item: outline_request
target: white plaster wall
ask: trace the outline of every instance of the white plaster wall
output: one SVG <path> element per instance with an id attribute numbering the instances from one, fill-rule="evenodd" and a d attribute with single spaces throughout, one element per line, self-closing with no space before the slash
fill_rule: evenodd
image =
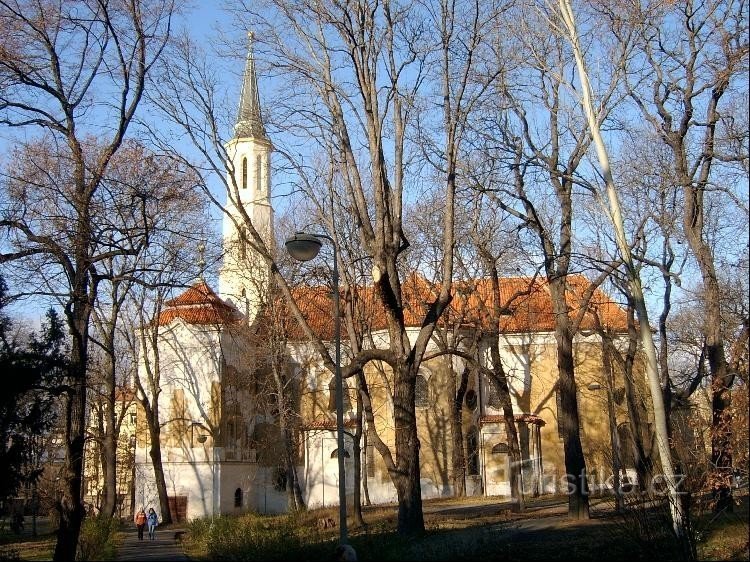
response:
<path id="1" fill-rule="evenodd" d="M 187 324 L 178 319 L 169 325 L 160 328 L 159 341 L 160 383 L 162 391 L 160 395 L 160 405 L 164 414 L 170 403 L 175 389 L 182 389 L 185 394 L 186 402 L 195 420 L 204 422 L 211 402 L 211 383 L 219 381 L 222 361 L 222 353 L 219 330 L 213 326 L 196 326 Z M 142 352 L 138 367 L 139 376 L 144 382 L 148 379 Z M 153 351 L 146 350 L 149 360 L 153 362 Z M 148 397 L 153 399 L 148 390 L 144 384 Z"/>
<path id="2" fill-rule="evenodd" d="M 321 430 L 319 431 L 309 431 L 305 433 L 305 464 L 303 468 L 301 480 L 306 504 L 310 508 L 338 505 L 338 489 L 339 483 L 338 458 L 331 458 L 332 453 L 337 447 L 337 440 L 336 431 Z M 349 437 L 345 436 L 345 448 L 351 456 L 345 459 L 346 491 L 347 496 L 353 494 L 353 471 L 352 442 Z"/>
<path id="3" fill-rule="evenodd" d="M 213 477 L 211 464 L 206 462 L 164 462 L 163 466 L 168 496 L 187 496 L 187 519 L 211 516 L 212 503 L 214 499 L 210 484 Z M 155 484 L 154 472 L 150 460 L 142 463 L 142 459 L 137 459 L 136 466 L 136 481 L 135 492 L 136 507 L 153 507 L 157 513 L 161 517 L 158 495 Z"/>

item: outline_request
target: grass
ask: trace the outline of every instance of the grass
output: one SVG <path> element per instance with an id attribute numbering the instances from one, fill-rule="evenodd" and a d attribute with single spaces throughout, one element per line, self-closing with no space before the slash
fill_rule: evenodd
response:
<path id="1" fill-rule="evenodd" d="M 669 559 L 673 551 L 667 542 L 661 544 L 658 533 L 650 535 L 647 549 L 633 535 L 628 523 L 611 511 L 609 502 L 593 501 L 592 520 L 581 522 L 564 519 L 565 505 L 554 504 L 549 498 L 531 503 L 524 514 L 511 514 L 490 498 L 465 500 L 448 499 L 425 502 L 426 533 L 418 537 L 401 537 L 396 532 L 396 506 L 379 506 L 365 509 L 366 528 L 350 528 L 350 541 L 362 562 L 381 560 L 450 560 L 479 562 L 523 560 L 599 560 L 605 557 L 607 561 L 649 559 L 656 551 L 660 560 Z M 318 529 L 319 519 L 339 517 L 337 507 L 288 515 L 268 516 L 249 514 L 239 517 L 218 517 L 212 526 L 208 518 L 189 523 L 187 537 L 183 544 L 187 555 L 196 560 L 330 560 L 338 542 L 338 528 Z M 748 560 L 748 504 L 746 496 L 734 513 L 699 516 L 694 525 L 699 532 L 698 552 L 699 560 Z M 52 533 L 34 539 L 0 532 L 0 559 L 51 560 L 56 539 Z M 114 529 L 90 519 L 82 534 L 89 548 L 88 559 L 112 559 L 115 548 L 112 538 Z"/>
<path id="2" fill-rule="evenodd" d="M 716 516 L 707 515 L 699 519 L 696 526 L 699 530 L 700 539 L 697 546 L 699 560 L 743 560 L 747 561 L 750 557 L 749 550 L 749 538 L 750 532 L 748 522 L 750 515 L 748 508 L 748 499 L 746 495 L 744 501 L 731 513 L 723 513 Z"/>
<path id="3" fill-rule="evenodd" d="M 512 514 L 488 499 L 472 501 L 443 500 L 425 503 L 426 533 L 417 537 L 401 537 L 396 532 L 396 508 L 392 506 L 365 509 L 366 528 L 350 529 L 350 541 L 362 562 L 373 560 L 467 560 L 487 562 L 495 560 L 609 560 L 651 560 L 655 555 L 660 560 L 679 559 L 680 554 L 668 532 L 650 529 L 646 537 L 635 536 L 627 521 L 610 511 L 608 502 L 595 502 L 591 521 L 566 521 L 564 505 L 551 506 L 549 500 L 532 502 L 524 514 Z M 194 560 L 330 560 L 338 541 L 338 529 L 318 529 L 317 520 L 330 517 L 337 521 L 336 508 L 279 516 L 249 514 L 239 517 L 220 517 L 211 528 L 210 521 L 200 520 L 191 523 L 185 544 L 186 552 Z M 706 523 L 703 541 L 699 545 L 699 560 L 747 560 L 748 513 L 746 503 L 743 511 Z M 652 525 L 660 523 L 653 518 Z"/>
<path id="4" fill-rule="evenodd" d="M 56 530 L 52 529 L 43 521 L 39 529 L 39 536 L 32 538 L 28 523 L 20 536 L 5 530 L 0 531 L 0 560 L 20 560 L 29 561 L 52 560 L 56 543 Z M 84 522 L 81 530 L 77 560 L 113 560 L 116 553 L 115 537 L 119 524 L 118 520 L 93 517 L 89 517 Z"/>
<path id="5" fill-rule="evenodd" d="M 20 542 L 16 536 L 14 542 L 8 542 L 0 546 L 0 560 L 21 560 L 34 561 L 51 560 L 53 555 L 56 541 L 55 535 L 44 535 L 35 538 L 27 537 L 22 537 Z"/>

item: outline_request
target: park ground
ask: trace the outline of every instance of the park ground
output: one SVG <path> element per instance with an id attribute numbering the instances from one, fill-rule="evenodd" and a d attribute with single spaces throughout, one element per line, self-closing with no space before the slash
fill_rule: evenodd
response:
<path id="1" fill-rule="evenodd" d="M 564 498 L 544 498 L 529 502 L 528 509 L 522 514 L 511 513 L 507 504 L 490 497 L 425 501 L 424 509 L 427 532 L 419 537 L 406 539 L 395 534 L 396 506 L 364 508 L 365 527 L 350 529 L 350 543 L 355 547 L 360 561 L 377 560 L 504 560 L 587 560 L 680 559 L 679 553 L 659 531 L 666 519 L 658 510 L 633 510 L 626 517 L 615 513 L 610 499 L 592 499 L 592 519 L 583 522 L 566 520 Z M 217 518 L 213 524 L 208 520 L 160 529 L 156 542 L 137 543 L 133 526 L 125 523 L 118 532 L 109 558 L 119 560 L 164 560 L 168 561 L 228 559 L 331 560 L 338 538 L 338 528 L 322 529 L 321 521 L 337 518 L 337 509 L 323 509 L 290 516 L 251 516 Z M 740 500 L 734 512 L 717 516 L 706 513 L 695 518 L 698 560 L 748 560 L 748 499 L 746 494 Z M 54 547 L 54 535 L 45 518 L 39 518 L 37 538 L 33 538 L 28 524 L 20 537 L 12 535 L 0 524 L 0 559 L 33 560 L 50 560 Z"/>

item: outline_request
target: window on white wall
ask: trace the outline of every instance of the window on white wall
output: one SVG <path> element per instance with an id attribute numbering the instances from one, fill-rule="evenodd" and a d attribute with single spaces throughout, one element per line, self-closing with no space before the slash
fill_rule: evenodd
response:
<path id="1" fill-rule="evenodd" d="M 494 380 L 487 378 L 487 405 L 493 408 L 497 409 L 501 409 L 501 402 L 498 388 L 496 383 Z"/>
<path id="2" fill-rule="evenodd" d="M 416 376 L 415 389 L 415 406 L 417 407 L 424 408 L 428 406 L 429 396 L 429 391 L 428 382 L 425 376 L 419 374 Z"/>

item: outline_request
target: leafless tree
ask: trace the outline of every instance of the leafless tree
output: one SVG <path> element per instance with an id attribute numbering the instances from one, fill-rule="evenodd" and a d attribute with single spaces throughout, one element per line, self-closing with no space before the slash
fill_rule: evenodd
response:
<path id="1" fill-rule="evenodd" d="M 140 102 L 147 75 L 168 37 L 173 9 L 172 1 L 135 0 L 115 3 L 98 0 L 50 4 L 23 0 L 8 0 L 0 3 L 0 20 L 5 31 L 0 44 L 0 124 L 21 129 L 34 140 L 29 150 L 41 150 L 46 167 L 39 166 L 41 160 L 29 159 L 30 175 L 13 173 L 18 190 L 12 206 L 4 206 L 1 224 L 13 249 L 2 254 L 2 261 L 19 260 L 43 266 L 47 272 L 57 275 L 56 291 L 65 304 L 65 313 L 71 335 L 71 363 L 66 414 L 67 484 L 60 506 L 61 514 L 55 560 L 73 560 L 84 512 L 80 499 L 85 416 L 89 321 L 99 282 L 97 264 L 111 254 L 137 252 L 138 248 L 112 247 L 98 240 L 98 221 L 102 218 L 100 186 L 114 155 L 120 148 Z M 47 198 L 42 215 L 39 200 Z"/>
<path id="2" fill-rule="evenodd" d="M 737 100 L 746 95 L 746 76 L 748 65 L 747 4 L 743 1 L 696 3 L 689 0 L 670 4 L 648 4 L 627 12 L 628 21 L 638 31 L 636 56 L 631 59 L 627 91 L 636 109 L 671 153 L 671 166 L 675 184 L 683 191 L 682 228 L 700 273 L 703 289 L 705 350 L 712 387 L 712 464 L 715 468 L 716 510 L 731 509 L 731 426 L 729 422 L 732 386 L 736 373 L 730 369 L 723 330 L 721 289 L 715 250 L 709 232 L 711 223 L 722 218 L 711 216 L 712 203 L 721 199 L 744 215 L 747 223 L 747 205 L 735 190 L 737 173 L 746 174 L 748 158 L 747 133 L 735 125 L 746 120 L 746 109 L 736 116 Z"/>

